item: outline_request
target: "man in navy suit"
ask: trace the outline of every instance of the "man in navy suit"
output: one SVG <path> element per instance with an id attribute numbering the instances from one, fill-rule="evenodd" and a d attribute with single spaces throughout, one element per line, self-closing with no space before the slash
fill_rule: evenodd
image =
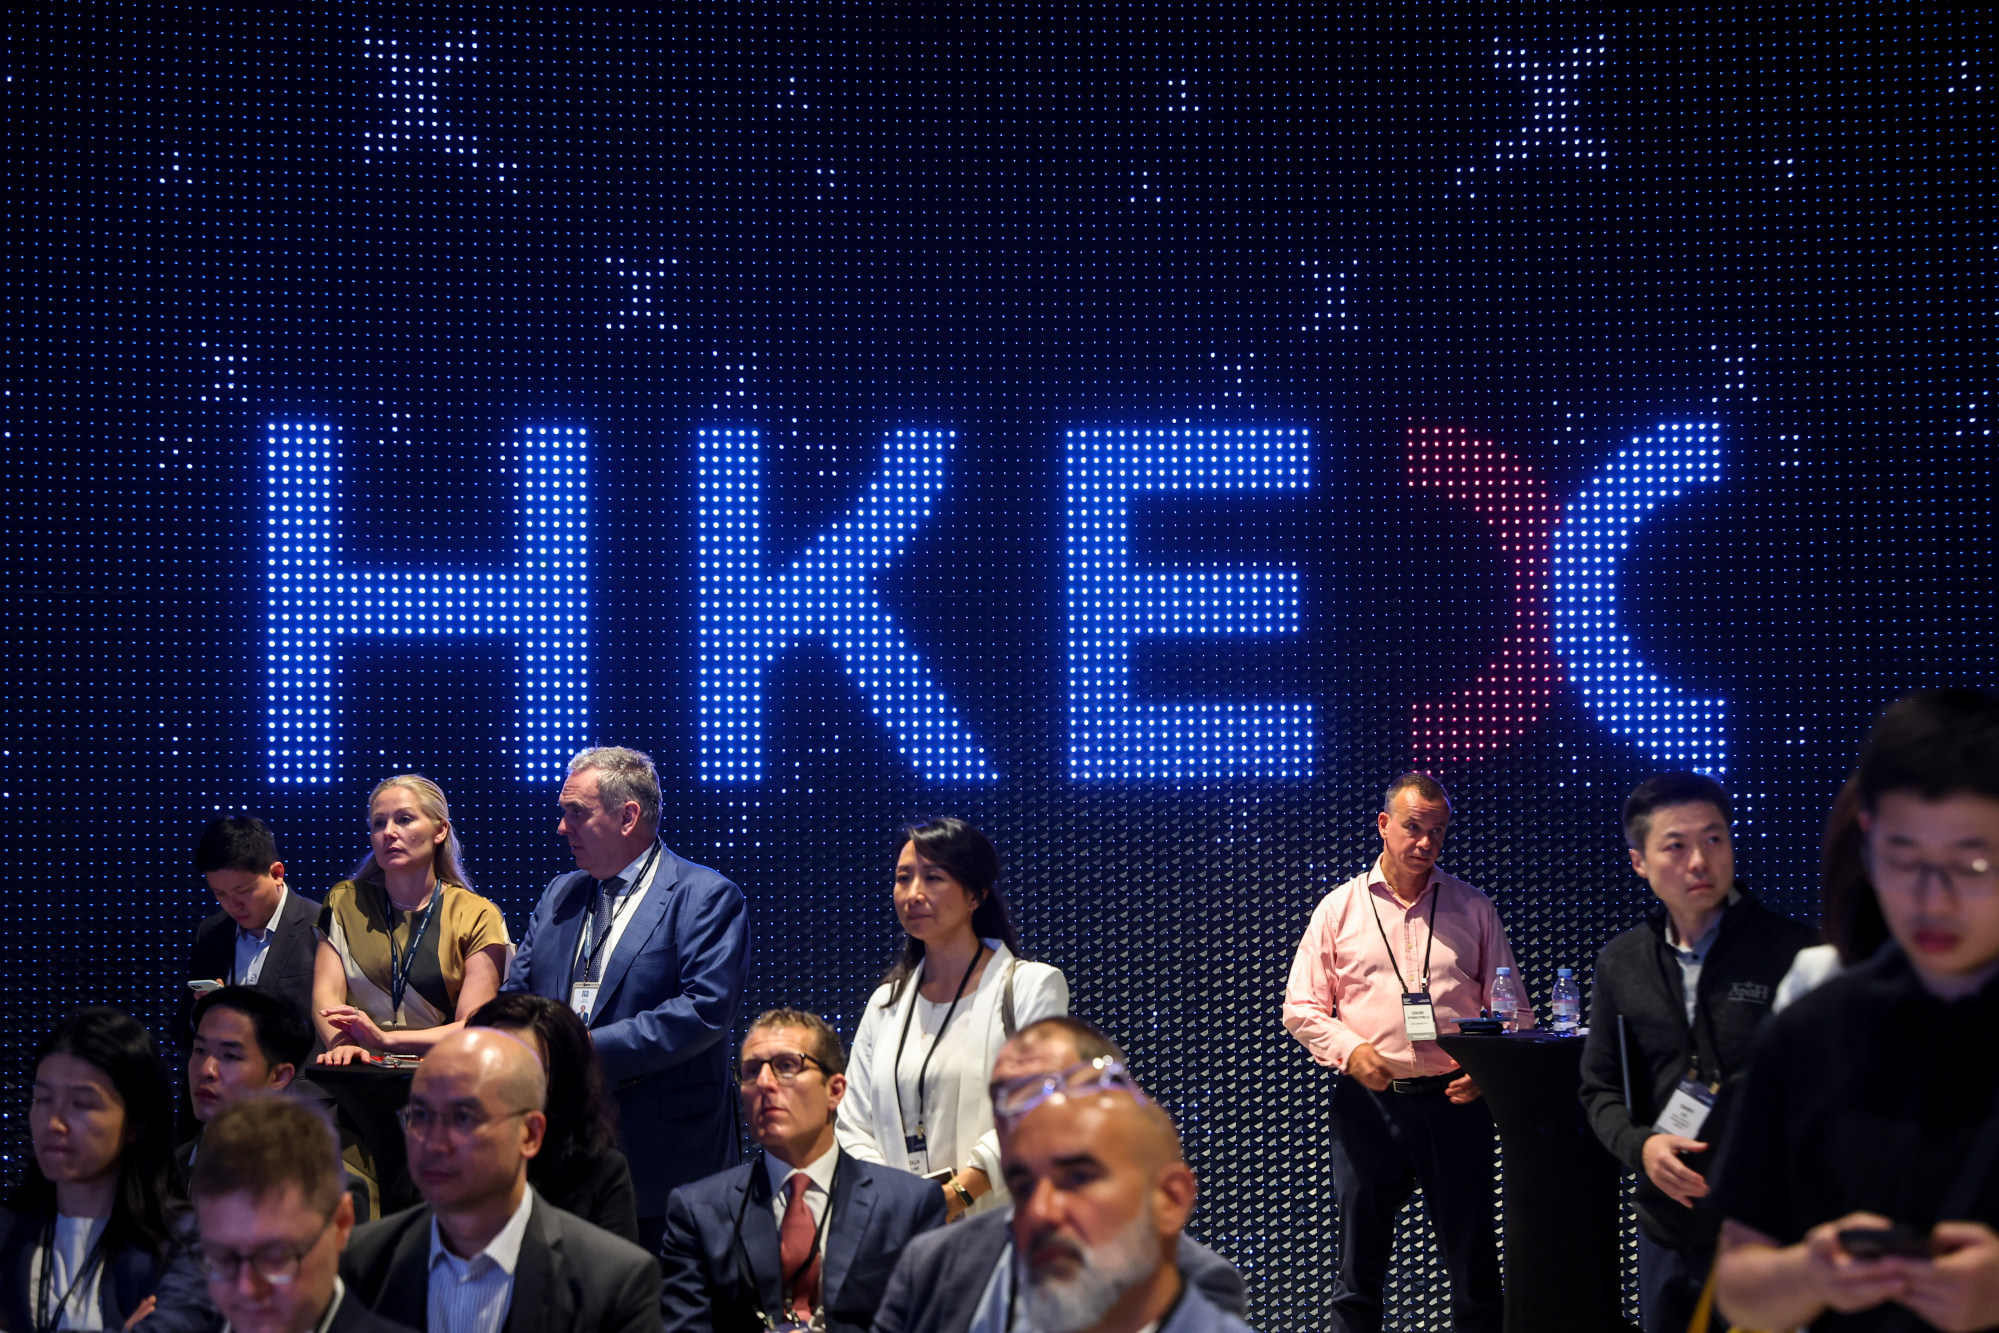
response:
<path id="1" fill-rule="evenodd" d="M 943 1224 L 946 1213 L 942 1192 L 922 1176 L 850 1158 L 835 1145 L 835 1113 L 845 1091 L 845 1051 L 834 1032 L 818 1016 L 795 1010 L 772 1010 L 758 1017 L 743 1041 L 738 1070 L 743 1105 L 752 1134 L 763 1147 L 761 1159 L 677 1189 L 670 1199 L 660 1256 L 664 1277 L 661 1306 L 665 1333 L 757 1333 L 767 1327 L 808 1326 L 820 1314 L 827 1333 L 861 1333 L 869 1327 L 902 1248 L 911 1237 Z"/>
<path id="2" fill-rule="evenodd" d="M 602 746 L 576 754 L 560 796 L 559 832 L 566 840 L 580 870 L 554 878 L 537 905 L 502 988 L 547 996 L 568 1003 L 588 1027 L 619 1107 L 621 1146 L 632 1167 L 641 1245 L 656 1253 L 672 1189 L 736 1163 L 738 1156 L 733 1084 L 724 1040 L 739 1012 L 748 967 L 749 941 L 746 903 L 738 887 L 714 871 L 679 859 L 658 841 L 661 791 L 651 758 L 629 749 Z"/>

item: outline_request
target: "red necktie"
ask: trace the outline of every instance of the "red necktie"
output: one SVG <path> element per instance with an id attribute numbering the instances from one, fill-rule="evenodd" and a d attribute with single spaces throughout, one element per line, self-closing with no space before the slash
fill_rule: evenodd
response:
<path id="1" fill-rule="evenodd" d="M 817 1304 L 822 1255 L 814 1251 L 817 1229 L 805 1200 L 809 1177 L 802 1170 L 791 1175 L 787 1182 L 787 1203 L 780 1231 L 780 1261 L 786 1280 L 794 1274 L 791 1306 L 800 1316 L 809 1317 Z"/>

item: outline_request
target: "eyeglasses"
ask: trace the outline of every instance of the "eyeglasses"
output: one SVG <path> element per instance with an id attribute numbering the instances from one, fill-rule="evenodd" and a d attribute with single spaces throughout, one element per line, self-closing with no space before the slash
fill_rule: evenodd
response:
<path id="1" fill-rule="evenodd" d="M 996 1119 L 1015 1121 L 1047 1101 L 1083 1096 L 1099 1091 L 1113 1091 L 1128 1094 L 1143 1105 L 1151 1100 L 1129 1073 L 1124 1063 L 1110 1057 L 1101 1057 L 1052 1073 L 1028 1074 L 993 1085 L 991 1092 Z"/>
<path id="2" fill-rule="evenodd" d="M 441 1116 L 422 1104 L 410 1104 L 395 1113 L 406 1133 L 425 1138 L 435 1129 L 441 1126 L 455 1139 L 462 1141 L 469 1140 L 490 1124 L 535 1113 L 538 1108 L 528 1108 L 487 1116 L 465 1106 L 457 1106 Z"/>
<path id="3" fill-rule="evenodd" d="M 808 1066 L 827 1072 L 825 1064 L 811 1056 L 793 1052 L 781 1052 L 766 1058 L 751 1058 L 743 1060 L 738 1071 L 739 1084 L 746 1087 L 756 1084 L 767 1066 L 781 1083 L 789 1084 L 797 1079 Z"/>
<path id="4" fill-rule="evenodd" d="M 320 1243 L 333 1221 L 336 1209 L 329 1211 L 311 1241 L 299 1248 L 279 1243 L 265 1246 L 249 1255 L 204 1244 L 200 1246 L 200 1261 L 207 1278 L 218 1283 L 234 1283 L 245 1263 L 265 1282 L 273 1286 L 287 1285 L 296 1278 L 303 1260 Z"/>
<path id="5" fill-rule="evenodd" d="M 1893 894 L 1914 896 L 1921 891 L 1934 875 L 1945 894 L 1956 900 L 1974 896 L 1987 896 L 1999 889 L 1999 867 L 1988 857 L 1974 857 L 1957 863 L 1941 864 L 1917 858 L 1877 855 L 1871 847 L 1863 847 L 1863 858 L 1876 889 Z"/>

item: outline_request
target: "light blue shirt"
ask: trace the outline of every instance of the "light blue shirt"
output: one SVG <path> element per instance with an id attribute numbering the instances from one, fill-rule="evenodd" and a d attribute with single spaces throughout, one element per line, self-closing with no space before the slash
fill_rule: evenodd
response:
<path id="1" fill-rule="evenodd" d="M 263 929 L 254 932 L 237 926 L 235 937 L 234 963 L 230 980 L 232 984 L 253 985 L 258 984 L 264 962 L 288 898 L 288 889 L 280 882 L 280 893 L 275 906 Z"/>
<path id="2" fill-rule="evenodd" d="M 1668 913 L 1665 925 L 1665 938 L 1679 965 L 1683 979 L 1683 998 L 1687 1022 L 1690 1027 L 1694 1024 L 1697 1010 L 1697 990 L 1705 959 L 1719 934 L 1727 905 L 1732 905 L 1741 898 L 1739 891 L 1731 887 L 1724 907 L 1700 938 L 1687 947 L 1679 940 L 1674 922 Z"/>
<path id="3" fill-rule="evenodd" d="M 501 1333 L 510 1307 L 519 1253 L 536 1194 L 529 1187 L 512 1217 L 480 1254 L 464 1260 L 453 1254 L 444 1246 L 434 1216 L 431 1225 L 426 1324 L 431 1333 Z"/>

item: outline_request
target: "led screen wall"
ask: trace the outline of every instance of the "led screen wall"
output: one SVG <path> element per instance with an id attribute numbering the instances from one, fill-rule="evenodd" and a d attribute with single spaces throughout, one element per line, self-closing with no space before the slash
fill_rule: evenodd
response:
<path id="1" fill-rule="evenodd" d="M 1742 872 L 1781 909 L 1811 916 L 1818 823 L 1874 710 L 1913 685 L 1993 680 L 1991 39 L 1954 6 L 1781 3 L 1758 10 L 1572 5 L 898 6 L 826 3 L 660 7 L 44 5 L 15 15 L 8 49 L 9 363 L 4 391 L 6 651 L 4 997 L 7 1152 L 19 1163 L 27 1049 L 67 1005 L 109 997 L 160 1024 L 207 894 L 189 863 L 192 833 L 216 809 L 253 809 L 275 824 L 293 885 L 317 893 L 362 854 L 362 800 L 380 776 L 420 769 L 449 791 L 476 883 L 519 923 L 566 853 L 551 828 L 564 758 L 585 741 L 639 745 L 661 762 L 669 844 L 744 885 L 757 937 L 752 1007 L 801 1002 L 850 1030 L 895 937 L 887 877 L 899 819 L 956 811 L 994 834 L 1031 953 L 1056 964 L 1179 1117 L 1205 1188 L 1197 1229 L 1249 1274 L 1259 1324 L 1312 1322 L 1330 1279 L 1333 1212 L 1322 1135 L 1327 1080 L 1277 1023 L 1289 953 L 1319 895 L 1366 862 L 1379 788 L 1402 766 L 1438 771 L 1458 799 L 1449 865 L 1494 895 L 1537 994 L 1645 908 L 1615 834 L 1615 803 L 1637 778 L 1668 765 L 1715 771 L 1738 793 Z M 1401 1328 L 1442 1316 L 1432 1267 L 1398 1269 Z"/>

